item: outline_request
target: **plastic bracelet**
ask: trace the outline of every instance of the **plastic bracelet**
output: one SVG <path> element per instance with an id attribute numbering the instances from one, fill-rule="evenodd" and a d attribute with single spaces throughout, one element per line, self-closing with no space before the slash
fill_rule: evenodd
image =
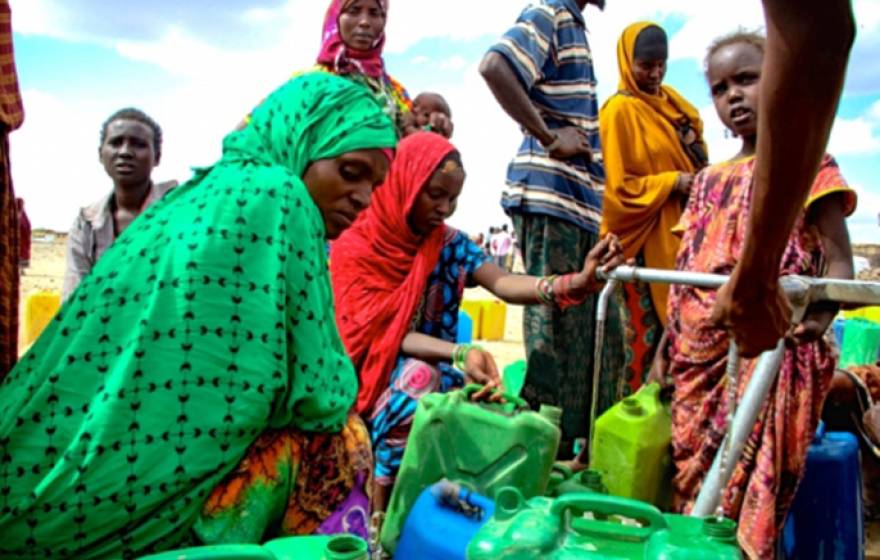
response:
<path id="1" fill-rule="evenodd" d="M 561 136 L 557 133 L 553 132 L 554 138 L 550 145 L 543 146 L 548 154 L 554 151 L 561 145 L 562 141 Z"/>
<path id="2" fill-rule="evenodd" d="M 587 297 L 587 293 L 578 299 L 571 296 L 571 284 L 576 274 L 573 273 L 557 278 L 558 285 L 554 287 L 555 299 L 555 303 L 562 309 L 566 309 L 583 303 Z"/>

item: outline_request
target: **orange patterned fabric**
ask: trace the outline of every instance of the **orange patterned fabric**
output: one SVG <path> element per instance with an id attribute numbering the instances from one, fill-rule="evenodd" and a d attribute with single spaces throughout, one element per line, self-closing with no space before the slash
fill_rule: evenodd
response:
<path id="1" fill-rule="evenodd" d="M 772 558 L 774 547 L 804 468 L 807 450 L 812 441 L 835 365 L 826 342 L 819 341 L 787 350 L 776 384 L 771 391 L 723 497 L 724 514 L 739 521 L 739 543 L 750 558 Z M 673 450 L 677 471 L 674 481 L 677 508 L 689 511 L 727 430 L 728 392 L 725 372 L 728 347 L 727 333 L 708 324 L 715 299 L 715 292 L 678 285 L 672 289 L 668 311 L 672 361 L 671 370 L 675 388 L 673 400 Z M 682 219 L 683 238 L 677 264 L 679 270 L 730 274 L 741 253 L 749 213 L 755 160 L 748 158 L 712 166 L 699 174 L 687 209 Z M 822 248 L 815 228 L 802 216 L 793 232 L 783 258 L 780 274 L 822 275 Z M 826 155 L 812 190 L 808 207 L 830 193 L 844 192 L 848 214 L 854 210 L 856 198 L 841 176 L 834 160 Z M 738 377 L 738 397 L 742 394 L 753 372 L 755 361 L 743 360 Z"/>

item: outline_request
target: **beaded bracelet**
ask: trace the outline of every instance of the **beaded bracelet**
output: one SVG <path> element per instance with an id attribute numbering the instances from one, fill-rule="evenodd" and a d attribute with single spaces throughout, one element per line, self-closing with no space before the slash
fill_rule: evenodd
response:
<path id="1" fill-rule="evenodd" d="M 467 357 L 470 351 L 474 349 L 481 350 L 483 349 L 478 345 L 472 344 L 459 344 L 454 347 L 452 354 L 452 363 L 453 367 L 461 371 L 465 371 Z"/>
<path id="2" fill-rule="evenodd" d="M 553 305 L 555 301 L 554 282 L 558 276 L 552 274 L 551 276 L 539 278 L 536 283 L 536 295 L 539 300 L 546 305 Z"/>

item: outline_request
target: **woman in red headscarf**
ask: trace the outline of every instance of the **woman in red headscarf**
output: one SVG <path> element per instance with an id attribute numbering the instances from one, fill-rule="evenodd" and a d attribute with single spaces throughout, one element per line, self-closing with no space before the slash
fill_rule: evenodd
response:
<path id="1" fill-rule="evenodd" d="M 400 463 L 418 399 L 429 392 L 447 391 L 470 382 L 487 386 L 474 398 L 494 398 L 500 382 L 497 366 L 489 353 L 471 344 L 456 344 L 458 311 L 465 286 L 480 285 L 510 304 L 576 305 L 596 289 L 595 272 L 598 266 L 615 266 L 620 259 L 620 245 L 612 235 L 601 243 L 588 256 L 581 271 L 559 277 L 543 278 L 510 274 L 496 265 L 462 232 L 443 224 L 454 212 L 466 177 L 458 151 L 448 140 L 436 134 L 421 131 L 402 140 L 385 183 L 375 191 L 370 206 L 347 232 L 331 245 L 331 271 L 338 326 L 348 352 L 358 372 L 360 384 L 356 408 L 369 422 L 376 463 L 372 508 L 382 515 Z"/>

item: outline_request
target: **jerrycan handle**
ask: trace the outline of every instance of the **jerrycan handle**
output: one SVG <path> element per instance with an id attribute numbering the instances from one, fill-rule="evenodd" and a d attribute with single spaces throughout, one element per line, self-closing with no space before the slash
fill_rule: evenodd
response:
<path id="1" fill-rule="evenodd" d="M 503 393 L 503 396 L 507 403 L 514 405 L 514 411 L 530 410 L 528 403 L 520 397 L 509 393 Z M 484 388 L 484 385 L 474 384 L 470 384 L 461 389 L 464 395 L 469 401 L 472 396 Z M 502 411 L 506 404 L 493 403 L 477 403 L 492 408 L 497 408 Z"/>
<path id="2" fill-rule="evenodd" d="M 571 529 L 578 534 L 598 536 L 612 540 L 631 542 L 645 542 L 656 532 L 667 528 L 667 522 L 660 510 L 649 504 L 630 499 L 590 493 L 578 493 L 561 496 L 552 505 L 550 511 L 551 516 L 562 518 L 568 510 L 575 510 L 582 513 L 599 513 L 605 516 L 616 515 L 647 522 L 647 527 L 632 527 L 613 522 L 576 518 L 571 521 Z"/>

